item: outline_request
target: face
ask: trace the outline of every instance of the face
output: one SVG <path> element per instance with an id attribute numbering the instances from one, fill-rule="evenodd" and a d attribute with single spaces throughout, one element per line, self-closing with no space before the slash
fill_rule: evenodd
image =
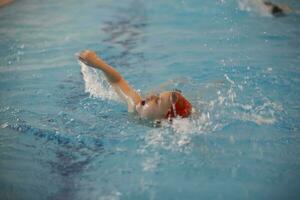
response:
<path id="1" fill-rule="evenodd" d="M 171 105 L 168 97 L 165 97 L 165 95 L 159 95 L 157 96 L 153 95 L 143 100 L 136 106 L 136 109 L 140 117 L 146 119 L 164 119 Z"/>

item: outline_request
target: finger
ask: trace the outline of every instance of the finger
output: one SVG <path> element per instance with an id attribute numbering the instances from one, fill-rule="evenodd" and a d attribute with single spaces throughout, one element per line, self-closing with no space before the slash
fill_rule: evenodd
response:
<path id="1" fill-rule="evenodd" d="M 83 58 L 80 56 L 78 56 L 78 59 L 83 63 L 87 65 L 88 65 L 87 61 Z"/>

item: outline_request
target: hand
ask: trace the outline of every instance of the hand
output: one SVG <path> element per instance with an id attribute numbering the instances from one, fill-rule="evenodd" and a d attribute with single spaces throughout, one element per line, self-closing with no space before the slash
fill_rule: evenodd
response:
<path id="1" fill-rule="evenodd" d="M 90 66 L 95 66 L 95 63 L 98 58 L 96 53 L 93 51 L 89 50 L 85 50 L 83 51 L 79 54 L 78 59 L 84 63 Z"/>

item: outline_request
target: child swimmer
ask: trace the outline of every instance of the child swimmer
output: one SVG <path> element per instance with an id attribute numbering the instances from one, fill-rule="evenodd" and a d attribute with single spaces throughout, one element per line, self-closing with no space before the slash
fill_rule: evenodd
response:
<path id="1" fill-rule="evenodd" d="M 138 94 L 114 68 L 106 63 L 100 58 L 96 54 L 96 53 L 90 50 L 85 50 L 79 54 L 78 59 L 87 65 L 94 68 L 101 69 L 108 81 L 112 86 L 120 98 L 126 102 L 128 106 L 128 111 L 136 113 L 143 119 L 155 120 L 159 120 L 166 119 L 171 120 L 172 118 L 179 117 L 185 118 L 190 116 L 192 112 L 192 106 L 190 102 L 181 94 L 181 92 L 176 90 L 163 92 L 157 95 L 153 95 L 143 98 Z"/>

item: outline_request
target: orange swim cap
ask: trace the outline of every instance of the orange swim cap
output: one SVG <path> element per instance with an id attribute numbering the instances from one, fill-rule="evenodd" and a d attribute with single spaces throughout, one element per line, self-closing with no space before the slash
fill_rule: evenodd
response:
<path id="1" fill-rule="evenodd" d="M 190 116 L 192 111 L 192 107 L 191 103 L 187 100 L 180 94 L 179 93 L 177 102 L 175 104 L 175 112 L 173 106 L 171 106 L 171 107 L 166 115 L 166 117 L 167 119 L 176 117 L 177 116 L 181 116 L 183 118 L 189 117 Z"/>

